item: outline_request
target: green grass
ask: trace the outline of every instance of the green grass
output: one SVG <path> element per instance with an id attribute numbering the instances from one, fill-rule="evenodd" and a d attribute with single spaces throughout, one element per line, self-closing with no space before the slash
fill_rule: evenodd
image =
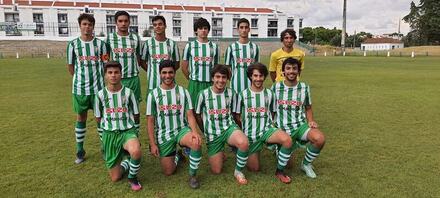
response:
<path id="1" fill-rule="evenodd" d="M 144 188 L 141 192 L 130 192 L 126 179 L 117 183 L 111 183 L 98 148 L 99 144 L 92 113 L 89 113 L 86 141 L 87 161 L 80 165 L 73 165 L 75 148 L 73 127 L 75 116 L 72 110 L 71 93 L 71 78 L 67 71 L 64 59 L 0 59 L 0 87 L 3 94 L 0 98 L 1 154 L 1 166 L 0 195 L 7 197 L 15 196 L 64 197 L 92 196 L 129 197 L 135 196 L 154 197 L 232 197 L 264 197 L 273 196 L 316 197 L 440 197 L 440 158 L 439 151 L 440 105 L 439 101 L 440 58 L 329 57 L 308 57 L 302 79 L 311 85 L 315 119 L 326 136 L 327 142 L 322 153 L 314 163 L 318 176 L 315 180 L 309 179 L 299 170 L 298 165 L 304 154 L 303 150 L 295 152 L 295 166 L 287 172 L 294 177 L 291 185 L 282 184 L 274 178 L 275 157 L 266 150 L 262 155 L 262 171 L 257 174 L 246 172 L 250 183 L 246 186 L 238 186 L 232 175 L 235 160 L 230 152 L 222 175 L 215 176 L 209 173 L 206 153 L 204 153 L 199 171 L 201 189 L 194 191 L 187 187 L 187 164 L 181 167 L 174 176 L 167 177 L 162 174 L 158 160 L 146 154 L 147 144 L 145 126 L 145 116 L 142 116 L 142 147 L 144 154 L 139 176 Z M 186 86 L 187 82 L 179 75 L 178 82 Z M 145 73 L 141 74 L 141 81 L 146 82 Z M 145 103 L 141 104 L 143 115 L 145 112 Z M 142 84 L 144 92 L 146 86 Z"/>

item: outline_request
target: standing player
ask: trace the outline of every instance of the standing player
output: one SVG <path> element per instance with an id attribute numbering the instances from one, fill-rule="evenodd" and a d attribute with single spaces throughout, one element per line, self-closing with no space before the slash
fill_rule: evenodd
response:
<path id="1" fill-rule="evenodd" d="M 141 101 L 141 92 L 139 76 L 139 69 L 141 46 L 140 40 L 139 36 L 135 33 L 129 32 L 130 20 L 130 15 L 125 11 L 119 11 L 115 13 L 115 17 L 117 32 L 109 34 L 106 41 L 110 48 L 111 60 L 119 62 L 122 66 L 122 84 L 127 87 L 134 91 L 135 96 L 138 101 Z"/>
<path id="2" fill-rule="evenodd" d="M 214 85 L 200 92 L 197 102 L 196 111 L 196 116 L 199 127 L 203 130 L 206 138 L 209 158 L 209 163 L 211 167 L 211 171 L 215 174 L 220 174 L 223 166 L 223 153 L 225 142 L 229 145 L 237 148 L 236 157 L 237 159 L 234 174 L 239 184 L 247 184 L 247 180 L 242 172 L 243 167 L 246 165 L 248 157 L 248 140 L 244 134 L 233 120 L 232 113 L 233 107 L 236 101 L 236 95 L 232 89 L 226 87 L 227 80 L 230 78 L 230 73 L 228 67 L 224 65 L 216 65 L 211 72 L 211 77 Z"/>
<path id="3" fill-rule="evenodd" d="M 113 182 L 120 180 L 124 172 L 129 172 L 128 179 L 132 190 L 137 191 L 143 188 L 137 179 L 137 174 L 140 167 L 141 153 L 140 144 L 137 135 L 137 131 L 134 125 L 139 124 L 139 113 L 138 102 L 134 95 L 133 91 L 121 84 L 121 73 L 122 67 L 119 62 L 111 61 L 106 64 L 104 68 L 105 76 L 107 82 L 107 86 L 98 92 L 95 99 L 95 116 L 98 123 L 103 129 L 103 143 L 105 160 L 106 166 L 109 170 L 110 177 Z M 130 154 L 129 158 L 121 161 L 125 154 L 125 150 Z"/>
<path id="4" fill-rule="evenodd" d="M 248 20 L 243 18 L 238 21 L 237 26 L 240 38 L 239 40 L 231 44 L 227 49 L 225 55 L 225 64 L 230 66 L 232 71 L 231 87 L 235 92 L 239 93 L 246 89 L 250 86 L 250 82 L 247 76 L 247 67 L 251 64 L 255 62 L 259 62 L 260 56 L 259 50 L 259 46 L 249 40 L 250 24 Z"/>
<path id="5" fill-rule="evenodd" d="M 282 65 L 282 71 L 286 79 L 277 83 L 272 86 L 272 90 L 275 94 L 276 102 L 276 121 L 277 125 L 288 133 L 291 137 L 293 141 L 304 141 L 308 142 L 305 156 L 301 164 L 301 168 L 309 178 L 316 178 L 316 175 L 311 164 L 314 159 L 318 156 L 325 143 L 325 138 L 322 132 L 318 129 L 318 125 L 313 118 L 312 105 L 310 93 L 310 88 L 306 83 L 297 81 L 297 77 L 301 72 L 301 63 L 299 60 L 292 58 L 287 58 Z"/>
<path id="6" fill-rule="evenodd" d="M 77 112 L 77 120 L 75 126 L 76 146 L 77 150 L 75 163 L 78 164 L 84 161 L 85 153 L 86 153 L 83 147 L 86 130 L 87 110 L 93 108 L 94 100 L 94 96 L 98 91 L 104 87 L 103 70 L 103 62 L 108 60 L 108 58 L 106 46 L 104 42 L 94 37 L 93 34 L 95 20 L 93 16 L 88 14 L 82 14 L 78 17 L 78 21 L 80 28 L 81 36 L 69 42 L 67 48 L 67 65 L 69 73 L 73 76 L 72 91 L 73 97 L 73 107 L 76 114 Z M 98 125 L 98 132 L 101 138 L 101 130 Z"/>
<path id="7" fill-rule="evenodd" d="M 259 171 L 259 153 L 263 147 L 264 144 L 280 144 L 281 146 L 277 154 L 278 161 L 275 175 L 282 183 L 290 183 L 291 181 L 290 177 L 284 174 L 284 169 L 292 153 L 292 141 L 289 135 L 279 128 L 274 127 L 272 120 L 272 116 L 274 111 L 275 101 L 275 97 L 270 89 L 264 88 L 263 83 L 268 74 L 266 66 L 260 63 L 252 63 L 247 69 L 247 76 L 251 82 L 251 86 L 240 93 L 238 97 L 237 105 L 235 111 L 237 113 L 236 118 L 241 125 L 244 132 L 248 138 L 249 142 L 249 158 L 247 164 L 248 168 L 252 171 Z"/>
<path id="8" fill-rule="evenodd" d="M 165 175 L 170 175 L 174 173 L 179 159 L 175 160 L 176 154 L 176 145 L 185 146 L 190 148 L 189 161 L 189 172 L 190 176 L 189 183 L 190 187 L 194 189 L 199 187 L 199 183 L 195 177 L 201 158 L 201 138 L 197 130 L 197 123 L 193 111 L 193 107 L 191 102 L 191 98 L 188 91 L 182 87 L 175 84 L 175 63 L 169 60 L 165 60 L 160 63 L 159 69 L 161 81 L 161 85 L 148 93 L 146 114 L 147 116 L 147 129 L 149 137 L 151 153 L 156 157 L 160 156 L 160 161 L 162 169 Z"/>
<path id="9" fill-rule="evenodd" d="M 184 75 L 189 81 L 188 90 L 192 98 L 193 105 L 196 102 L 199 92 L 211 86 L 212 82 L 210 76 L 212 68 L 219 62 L 219 50 L 217 44 L 214 43 L 208 40 L 208 36 L 210 29 L 210 25 L 208 21 L 203 18 L 199 18 L 194 24 L 193 28 L 197 36 L 196 40 L 187 43 L 184 50 L 183 56 L 182 67 L 182 71 Z"/>
<path id="10" fill-rule="evenodd" d="M 143 46 L 141 56 L 142 54 L 143 67 L 147 69 L 148 87 L 149 92 L 154 89 L 160 85 L 159 65 L 162 60 L 171 60 L 175 62 L 176 66 L 175 65 L 176 71 L 180 67 L 179 60 L 179 50 L 176 42 L 166 37 L 165 31 L 166 29 L 166 19 L 162 16 L 156 16 L 152 18 L 152 22 L 155 34 L 155 37 L 147 40 Z"/>
<path id="11" fill-rule="evenodd" d="M 275 51 L 271 54 L 270 61 L 269 70 L 271 78 L 273 82 L 279 82 L 283 80 L 284 80 L 283 72 L 282 72 L 281 68 L 283 63 L 286 58 L 291 57 L 292 57 L 300 61 L 301 65 L 301 70 L 305 69 L 304 68 L 304 61 L 305 53 L 299 49 L 295 48 L 294 47 L 295 40 L 297 39 L 296 32 L 292 29 L 287 29 L 283 31 L 282 30 L 280 39 L 283 44 L 283 47 Z M 298 76 L 298 81 L 299 79 L 299 74 Z"/>

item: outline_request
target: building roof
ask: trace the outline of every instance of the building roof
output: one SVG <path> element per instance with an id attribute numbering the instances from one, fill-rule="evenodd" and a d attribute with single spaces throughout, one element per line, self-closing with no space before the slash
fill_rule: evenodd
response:
<path id="1" fill-rule="evenodd" d="M 390 38 L 368 38 L 361 44 L 372 44 L 387 43 L 400 44 L 404 42 L 401 41 L 396 39 Z"/>
<path id="2" fill-rule="evenodd" d="M 96 1 L 92 2 L 76 1 L 60 1 L 38 0 L 32 0 L 29 4 L 29 0 L 15 0 L 15 3 L 21 6 L 52 7 L 50 6 L 61 7 L 75 7 L 79 8 L 87 5 L 91 8 L 110 8 L 115 9 L 119 8 L 134 9 L 153 9 L 155 8 L 161 10 L 163 5 L 144 4 L 124 3 L 113 3 L 107 2 L 97 3 Z M 164 10 L 175 11 L 181 11 L 185 10 L 192 11 L 201 11 L 199 12 L 207 11 L 209 12 L 213 10 L 218 12 L 247 13 L 262 13 L 269 14 L 274 12 L 274 10 L 267 8 L 233 7 L 208 6 L 188 5 L 182 5 L 184 6 L 176 5 L 164 5 Z M 3 0 L 3 4 L 0 5 L 13 5 L 13 0 Z"/>

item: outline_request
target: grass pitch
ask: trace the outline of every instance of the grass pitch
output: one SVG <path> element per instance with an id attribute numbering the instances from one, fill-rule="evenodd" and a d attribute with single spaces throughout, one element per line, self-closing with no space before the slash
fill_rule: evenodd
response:
<path id="1" fill-rule="evenodd" d="M 295 166 L 286 172 L 293 177 L 293 182 L 286 186 L 273 177 L 276 158 L 266 150 L 261 154 L 262 171 L 256 174 L 245 171 L 250 184 L 238 187 L 232 174 L 235 161 L 233 156 L 229 151 L 223 174 L 214 177 L 209 171 L 207 156 L 204 152 L 198 175 L 201 182 L 201 189 L 191 190 L 187 185 L 187 163 L 180 167 L 174 176 L 167 177 L 162 174 L 158 160 L 147 154 L 147 145 L 145 119 L 145 103 L 141 104 L 142 121 L 141 140 L 144 154 L 139 177 L 145 189 L 136 193 L 131 192 L 126 180 L 116 183 L 110 181 L 99 151 L 99 143 L 92 112 L 89 113 L 85 143 L 87 161 L 80 165 L 74 165 L 75 142 L 73 128 L 75 117 L 72 109 L 71 90 L 71 78 L 67 71 L 64 59 L 0 59 L 0 86 L 3 94 L 0 98 L 1 124 L 1 167 L 0 194 L 4 196 L 73 197 L 83 196 L 128 197 L 140 196 L 147 197 L 277 197 L 285 196 L 310 197 L 440 197 L 440 156 L 437 152 L 440 148 L 438 131 L 440 127 L 440 96 L 439 87 L 440 71 L 439 58 L 328 57 L 307 57 L 302 79 L 311 85 L 314 115 L 328 141 L 321 154 L 314 163 L 318 179 L 308 179 L 297 167 L 304 155 L 303 149 L 295 152 Z M 141 77 L 145 102 L 146 76 L 143 71 Z M 187 85 L 179 70 L 178 83 Z M 267 78 L 266 85 L 271 86 Z"/>

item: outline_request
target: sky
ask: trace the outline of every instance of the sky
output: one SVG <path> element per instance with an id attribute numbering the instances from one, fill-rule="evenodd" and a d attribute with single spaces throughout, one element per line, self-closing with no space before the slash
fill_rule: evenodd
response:
<path id="1" fill-rule="evenodd" d="M 160 4 L 163 2 L 167 4 L 179 5 L 182 3 L 186 5 L 213 5 L 219 6 L 223 4 L 226 6 L 243 7 L 265 7 L 278 10 L 286 13 L 304 18 L 303 27 L 317 27 L 322 26 L 328 28 L 335 28 L 342 29 L 343 0 L 209 0 L 143 0 L 144 3 L 155 4 Z M 398 32 L 398 28 L 399 20 L 409 13 L 411 0 L 347 0 L 347 34 L 353 34 L 355 30 L 358 32 L 363 31 L 372 33 L 376 35 Z M 409 25 L 401 21 L 401 33 L 405 34 L 409 32 Z M 121 2 L 129 2 L 138 3 L 142 0 L 104 0 L 102 1 Z M 418 6 L 419 0 L 413 0 Z"/>

